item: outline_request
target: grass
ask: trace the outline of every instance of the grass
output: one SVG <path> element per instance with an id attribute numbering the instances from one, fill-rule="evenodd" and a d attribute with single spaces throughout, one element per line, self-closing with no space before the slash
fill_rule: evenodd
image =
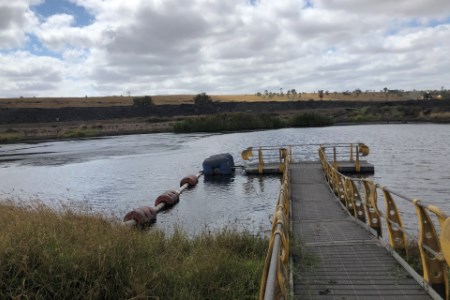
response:
<path id="1" fill-rule="evenodd" d="M 157 230 L 141 231 L 128 228 L 106 220 L 102 217 L 78 214 L 69 210 L 57 213 L 42 205 L 37 205 L 32 208 L 19 207 L 9 203 L 0 203 L 0 298 L 61 299 L 229 299 L 256 298 L 265 256 L 268 244 L 267 240 L 247 233 L 239 233 L 233 230 L 225 230 L 215 233 L 207 232 L 190 239 L 182 230 L 176 230 L 171 236 Z"/>
<path id="2" fill-rule="evenodd" d="M 250 130 L 273 129 L 288 127 L 304 127 L 325 126 L 333 124 L 333 118 L 317 113 L 307 113 L 297 114 L 291 117 L 287 120 L 275 114 L 261 114 L 237 113 L 235 114 L 223 114 L 206 116 L 194 118 L 189 118 L 176 122 L 174 126 L 174 131 L 177 133 L 202 132 L 214 132 L 235 131 Z"/>
<path id="3" fill-rule="evenodd" d="M 17 132 L 2 132 L 4 133 L 0 133 L 0 144 L 7 143 L 12 143 L 17 142 L 24 139 L 25 135 L 23 133 Z"/>
<path id="4" fill-rule="evenodd" d="M 59 138 L 79 138 L 92 137 L 99 136 L 102 128 L 88 128 L 84 126 L 84 127 L 79 128 L 75 129 L 69 129 L 62 132 L 59 136 Z"/>

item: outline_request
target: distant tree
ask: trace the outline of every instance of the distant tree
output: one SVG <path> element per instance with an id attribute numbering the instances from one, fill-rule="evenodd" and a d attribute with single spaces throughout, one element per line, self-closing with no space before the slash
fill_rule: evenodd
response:
<path id="1" fill-rule="evenodd" d="M 193 99 L 195 104 L 198 105 L 202 105 L 212 103 L 212 100 L 210 96 L 205 93 L 200 93 L 202 94 L 197 94 Z"/>
<path id="2" fill-rule="evenodd" d="M 291 94 L 291 92 L 289 89 L 286 93 L 287 97 L 289 98 Z"/>
<path id="3" fill-rule="evenodd" d="M 388 92 L 388 88 L 386 87 L 383 88 L 384 93 L 387 93 Z"/>
<path id="4" fill-rule="evenodd" d="M 256 96 L 260 97 L 262 95 L 259 91 L 258 93 L 257 91 Z"/>
<path id="5" fill-rule="evenodd" d="M 284 95 L 283 90 L 283 88 L 280 88 L 280 94 L 278 95 L 283 96 Z"/>
<path id="6" fill-rule="evenodd" d="M 267 89 L 264 91 L 265 96 L 269 96 L 269 93 Z"/>
<path id="7" fill-rule="evenodd" d="M 432 96 L 430 92 L 426 91 L 423 95 L 423 99 L 426 100 L 432 100 Z"/>
<path id="8" fill-rule="evenodd" d="M 324 91 L 323 90 L 319 90 L 318 92 L 319 94 L 319 98 L 322 99 L 323 99 L 324 93 Z"/>
<path id="9" fill-rule="evenodd" d="M 154 104 L 152 97 L 147 95 L 143 97 L 134 97 L 133 100 L 133 105 L 136 106 L 150 106 Z"/>
<path id="10" fill-rule="evenodd" d="M 291 89 L 291 94 L 296 95 L 297 95 L 297 93 L 296 89 Z"/>

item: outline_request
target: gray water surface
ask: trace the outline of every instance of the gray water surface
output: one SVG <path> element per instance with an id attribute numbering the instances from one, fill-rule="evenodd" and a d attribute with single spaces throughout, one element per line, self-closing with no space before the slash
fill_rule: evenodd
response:
<path id="1" fill-rule="evenodd" d="M 445 211 L 450 212 L 450 149 L 450 125 L 422 124 L 401 124 L 397 125 L 369 125 L 295 129 L 288 129 L 226 134 L 173 134 L 169 133 L 123 136 L 81 140 L 48 142 L 33 144 L 18 144 L 0 146 L 0 198 L 16 201 L 40 201 L 55 208 L 64 205 L 87 208 L 93 211 L 120 218 L 131 209 L 145 205 L 152 205 L 157 196 L 169 189 L 178 188 L 179 181 L 186 175 L 200 171 L 203 160 L 211 155 L 228 152 L 233 155 L 237 164 L 243 164 L 240 155 L 241 151 L 250 146 L 350 142 L 365 142 L 370 148 L 371 152 L 367 159 L 376 166 L 374 180 L 412 198 L 416 197 L 438 205 Z M 228 226 L 238 226 L 254 232 L 264 232 L 270 230 L 270 218 L 273 213 L 280 185 L 280 177 L 249 177 L 238 172 L 233 177 L 221 182 L 202 179 L 197 187 L 182 194 L 180 203 L 171 210 L 158 215 L 157 227 L 168 230 L 177 225 L 192 233 Z M 300 154 L 301 160 L 317 160 L 317 147 L 315 146 Z M 415 223 L 415 212 L 406 204 L 399 204 L 400 208 L 405 206 L 406 218 Z"/>

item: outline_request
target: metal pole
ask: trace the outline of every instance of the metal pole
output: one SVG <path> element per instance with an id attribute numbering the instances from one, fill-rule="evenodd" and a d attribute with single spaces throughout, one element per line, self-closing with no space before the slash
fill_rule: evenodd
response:
<path id="1" fill-rule="evenodd" d="M 272 252 L 268 273 L 264 295 L 264 300 L 271 300 L 275 299 L 276 291 L 277 272 L 279 259 L 278 259 L 280 248 L 280 244 L 281 238 L 279 233 L 277 233 L 274 238 L 274 242 Z M 281 224 L 277 224 L 276 230 L 279 231 L 282 229 Z"/>
<path id="2" fill-rule="evenodd" d="M 259 161 L 258 166 L 258 174 L 263 174 L 263 157 L 262 148 L 260 147 L 258 151 L 258 157 Z"/>
<path id="3" fill-rule="evenodd" d="M 350 144 L 350 161 L 353 161 L 354 160 L 353 155 L 353 144 Z"/>
<path id="4" fill-rule="evenodd" d="M 289 154 L 290 158 L 291 163 L 292 161 L 292 145 L 289 146 L 290 152 Z"/>
<path id="5" fill-rule="evenodd" d="M 357 146 L 356 156 L 356 160 L 355 171 L 358 173 L 360 173 L 361 168 L 360 164 L 359 155 L 359 146 Z"/>
<path id="6" fill-rule="evenodd" d="M 333 147 L 333 166 L 336 170 L 337 168 L 337 164 L 336 151 L 336 147 Z"/>

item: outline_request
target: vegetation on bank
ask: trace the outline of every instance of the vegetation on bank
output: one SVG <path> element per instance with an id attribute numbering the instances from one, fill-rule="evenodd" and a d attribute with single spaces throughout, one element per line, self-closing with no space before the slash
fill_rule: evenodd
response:
<path id="1" fill-rule="evenodd" d="M 107 221 L 103 217 L 77 214 L 71 211 L 57 213 L 42 205 L 27 209 L 7 203 L 0 204 L 0 299 L 20 298 L 41 299 L 173 299 L 232 299 L 253 298 L 257 296 L 265 256 L 268 244 L 267 240 L 247 233 L 239 233 L 233 230 L 224 230 L 217 233 L 205 232 L 191 239 L 179 229 L 169 236 L 158 230 L 140 231 Z"/>
<path id="2" fill-rule="evenodd" d="M 68 128 L 60 130 L 55 130 L 52 128 L 50 136 L 51 138 L 62 139 L 85 138 L 94 137 L 102 135 L 102 125 L 97 125 L 90 127 L 84 125 L 77 128 Z M 0 133 L 0 144 L 14 143 L 29 139 L 31 137 L 36 137 L 37 129 L 27 131 L 21 130 L 9 129 L 4 132 Z M 43 138 L 49 137 L 45 135 L 42 135 Z"/>
<path id="3" fill-rule="evenodd" d="M 323 114 L 312 112 L 309 113 L 295 114 L 288 120 L 287 127 L 314 127 L 329 126 L 334 124 L 334 121 L 332 117 Z"/>
<path id="4" fill-rule="evenodd" d="M 306 113 L 298 114 L 286 119 L 274 114 L 233 113 L 235 114 L 227 114 L 211 115 L 193 118 L 189 118 L 179 121 L 174 124 L 174 131 L 177 133 L 202 132 L 213 132 L 236 131 L 250 130 L 275 129 L 289 127 L 315 127 L 332 125 L 334 121 L 332 118 L 318 113 Z"/>
<path id="5" fill-rule="evenodd" d="M 160 132 L 215 132 L 270 129 L 289 127 L 299 127 L 322 126 L 337 124 L 352 124 L 402 122 L 423 122 L 450 123 L 450 105 L 443 101 L 373 102 L 363 106 L 348 104 L 347 106 L 331 107 L 327 108 L 325 100 L 319 108 L 274 111 L 266 109 L 266 113 L 234 113 L 184 117 L 182 113 L 176 116 L 151 116 L 135 118 L 95 120 L 91 121 L 59 121 L 44 123 L 3 124 L 0 128 L 0 144 L 52 139 L 67 139 L 129 134 L 136 134 Z M 207 94 L 200 94 L 196 96 L 198 104 L 197 108 L 200 115 L 209 111 L 202 111 L 202 107 L 212 108 L 215 104 Z M 137 106 L 146 106 L 150 97 L 137 98 Z M 182 109 L 182 107 L 175 107 L 175 109 Z"/>
<path id="6" fill-rule="evenodd" d="M 0 144 L 8 143 L 12 143 L 20 141 L 24 139 L 25 137 L 23 133 L 13 130 L 9 130 L 0 134 Z"/>

